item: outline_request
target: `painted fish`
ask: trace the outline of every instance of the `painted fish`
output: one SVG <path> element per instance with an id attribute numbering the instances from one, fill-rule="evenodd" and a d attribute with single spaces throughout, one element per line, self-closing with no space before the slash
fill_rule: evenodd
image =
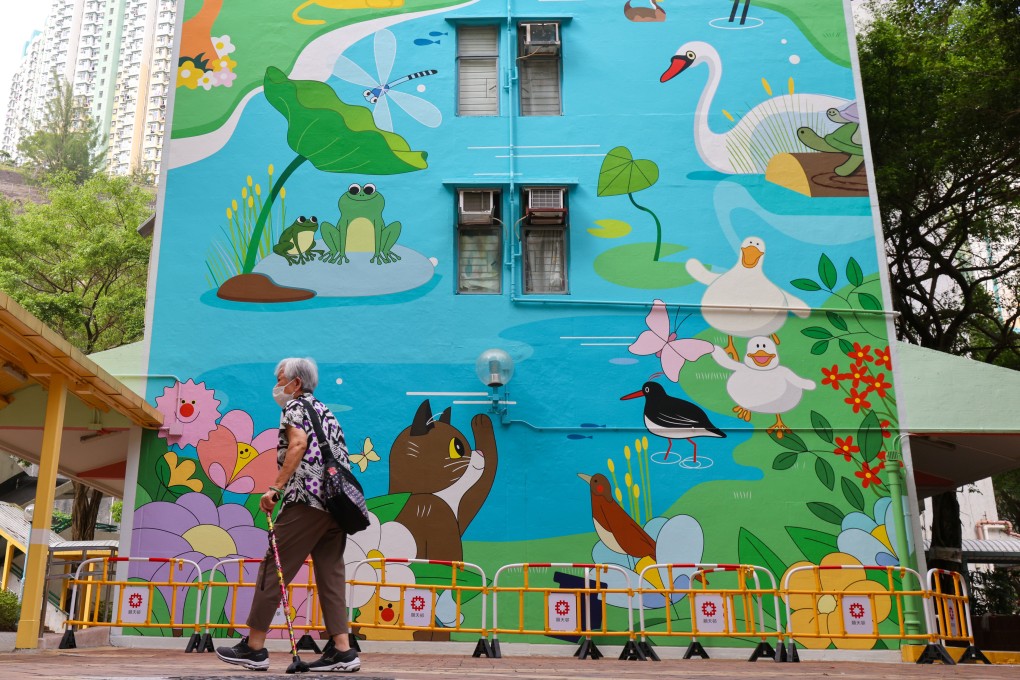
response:
<path id="1" fill-rule="evenodd" d="M 421 46 L 425 46 L 435 44 L 440 44 L 440 40 L 433 40 L 422 38 L 418 38 L 413 41 L 415 45 Z"/>
<path id="2" fill-rule="evenodd" d="M 573 433 L 575 434 L 568 434 L 567 439 L 574 440 L 593 439 L 593 436 L 589 435 L 584 435 Z"/>
<path id="3" fill-rule="evenodd" d="M 432 31 L 428 34 L 433 37 L 446 36 L 449 34 L 447 32 L 433 31 Z"/>
<path id="4" fill-rule="evenodd" d="M 579 427 L 586 428 L 604 428 L 607 426 L 603 424 L 602 425 L 593 423 L 592 423 L 582 423 Z"/>

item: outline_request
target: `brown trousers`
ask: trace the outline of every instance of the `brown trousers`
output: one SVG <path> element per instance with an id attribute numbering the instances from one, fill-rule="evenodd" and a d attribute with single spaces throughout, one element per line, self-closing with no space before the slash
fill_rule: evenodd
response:
<path id="1" fill-rule="evenodd" d="M 345 566 L 343 557 L 347 536 L 329 513 L 303 504 L 291 504 L 282 509 L 274 525 L 284 580 L 288 584 L 293 580 L 307 557 L 311 555 L 318 595 L 328 636 L 348 632 L 348 613 L 345 598 Z M 281 602 L 281 591 L 271 545 L 260 567 L 247 624 L 251 629 L 265 631 L 269 629 L 274 615 Z"/>

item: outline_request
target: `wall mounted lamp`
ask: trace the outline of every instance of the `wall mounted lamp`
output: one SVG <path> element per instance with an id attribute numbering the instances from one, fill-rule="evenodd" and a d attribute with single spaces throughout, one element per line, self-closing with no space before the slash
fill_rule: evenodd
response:
<path id="1" fill-rule="evenodd" d="M 489 412 L 504 417 L 507 412 L 506 403 L 508 399 L 508 393 L 505 387 L 514 374 L 514 364 L 512 359 L 506 351 L 496 348 L 492 348 L 483 351 L 476 360 L 475 366 L 476 374 L 481 382 L 490 389 L 490 407 Z M 500 388 L 503 388 L 502 403 L 500 397 Z"/>

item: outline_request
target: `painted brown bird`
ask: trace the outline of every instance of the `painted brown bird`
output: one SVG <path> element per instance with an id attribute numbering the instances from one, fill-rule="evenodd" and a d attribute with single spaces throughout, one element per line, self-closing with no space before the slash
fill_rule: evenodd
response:
<path id="1" fill-rule="evenodd" d="M 654 563 L 656 544 L 649 534 L 613 499 L 611 485 L 607 477 L 601 474 L 591 476 L 578 473 L 579 477 L 589 484 L 592 508 L 592 518 L 597 534 L 604 544 L 613 551 L 631 556 L 639 560 L 648 556 Z"/>

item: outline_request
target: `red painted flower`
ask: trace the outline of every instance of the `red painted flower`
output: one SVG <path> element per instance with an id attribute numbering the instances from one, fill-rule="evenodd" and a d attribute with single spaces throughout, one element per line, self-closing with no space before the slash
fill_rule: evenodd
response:
<path id="1" fill-rule="evenodd" d="M 838 372 L 838 365 L 833 365 L 831 369 L 822 368 L 821 370 L 824 376 L 821 384 L 830 385 L 834 388 L 833 389 L 838 390 L 840 387 L 839 381 L 846 378 L 847 376 Z"/>
<path id="2" fill-rule="evenodd" d="M 851 405 L 854 413 L 859 413 L 863 409 L 871 408 L 871 403 L 866 400 L 867 392 L 859 393 L 856 389 L 852 388 L 850 390 L 850 396 L 844 399 L 845 403 Z"/>
<path id="3" fill-rule="evenodd" d="M 867 382 L 870 378 L 867 368 L 864 364 L 851 364 L 849 373 L 843 376 L 852 380 L 852 386 L 857 389 L 863 381 Z"/>
<path id="4" fill-rule="evenodd" d="M 870 484 L 882 485 L 882 480 L 877 476 L 881 467 L 871 468 L 867 462 L 864 462 L 860 471 L 854 472 L 855 476 L 862 480 L 862 486 L 866 489 Z"/>
<path id="5" fill-rule="evenodd" d="M 837 437 L 835 438 L 836 448 L 833 453 L 837 455 L 842 455 L 847 462 L 852 461 L 852 454 L 861 451 L 858 446 L 854 445 L 852 436 L 849 436 L 844 439 Z"/>
<path id="6" fill-rule="evenodd" d="M 879 366 L 884 366 L 887 370 L 892 370 L 890 351 L 887 345 L 883 350 L 875 350 L 875 355 L 874 363 Z"/>
<path id="7" fill-rule="evenodd" d="M 854 342 L 852 351 L 848 353 L 849 357 L 855 360 L 856 363 L 871 362 L 873 359 L 870 353 L 872 348 L 869 344 L 862 347 L 859 343 Z"/>
<path id="8" fill-rule="evenodd" d="M 867 386 L 865 393 L 868 393 L 873 391 L 877 392 L 879 396 L 885 398 L 887 389 L 891 388 L 891 384 L 885 381 L 884 373 L 874 377 L 870 377 L 866 380 Z"/>
<path id="9" fill-rule="evenodd" d="M 892 435 L 889 429 L 891 424 L 889 420 L 883 420 L 879 422 L 882 433 L 883 438 L 890 438 Z"/>

